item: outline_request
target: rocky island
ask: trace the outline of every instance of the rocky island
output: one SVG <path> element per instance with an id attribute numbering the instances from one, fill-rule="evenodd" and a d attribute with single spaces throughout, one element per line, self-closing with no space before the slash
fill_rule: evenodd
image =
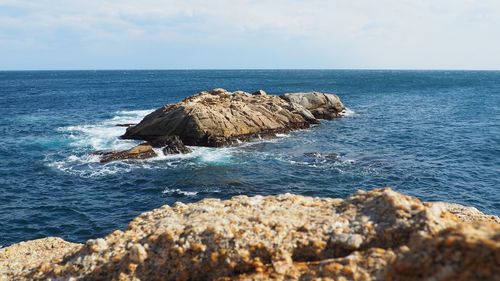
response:
<path id="1" fill-rule="evenodd" d="M 342 116 L 345 112 L 345 108 L 337 95 L 317 92 L 301 93 L 287 93 L 280 96 L 267 95 L 265 91 L 260 90 L 252 94 L 242 91 L 229 92 L 223 89 L 215 89 L 210 91 L 203 91 L 178 103 L 165 105 L 148 115 L 138 124 L 126 124 L 128 128 L 122 138 L 147 141 L 144 143 L 127 151 L 97 152 L 102 155 L 101 162 L 106 162 L 124 159 L 144 159 L 156 156 L 155 148 L 161 149 L 164 154 L 186 153 L 190 151 L 185 145 L 194 146 L 209 146 L 213 147 L 228 146 L 244 141 L 260 138 L 273 137 L 277 134 L 310 127 L 313 124 L 319 123 L 319 119 L 332 119 Z"/>
<path id="2" fill-rule="evenodd" d="M 0 250 L 0 280 L 319 280 L 451 280 L 500 280 L 500 221 L 498 217 L 485 215 L 474 208 L 444 203 L 424 203 L 414 197 L 403 195 L 388 188 L 366 191 L 359 191 L 346 199 L 318 198 L 287 194 L 272 196 L 237 196 L 229 200 L 205 199 L 197 203 L 168 205 L 142 214 L 130 222 L 126 231 L 117 230 L 102 238 L 88 240 L 84 245 L 66 242 L 58 238 L 48 238 L 20 243 Z"/>

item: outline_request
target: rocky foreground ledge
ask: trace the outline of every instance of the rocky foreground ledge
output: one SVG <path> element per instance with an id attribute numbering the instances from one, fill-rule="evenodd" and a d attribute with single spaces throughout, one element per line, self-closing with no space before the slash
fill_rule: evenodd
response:
<path id="1" fill-rule="evenodd" d="M 413 197 L 400 194 L 388 188 L 365 192 L 361 191 L 345 199 L 317 198 L 286 194 L 275 196 L 238 196 L 229 200 L 207 199 L 191 204 L 178 203 L 144 213 L 131 221 L 126 231 L 117 230 L 105 237 L 87 241 L 85 245 L 69 243 L 57 238 L 49 238 L 20 243 L 0 250 L 0 280 L 243 280 L 315 280 L 319 279 L 342 280 L 500 280 L 500 222 L 499 217 L 484 215 L 476 209 L 448 203 L 424 203 Z"/>
<path id="2" fill-rule="evenodd" d="M 265 91 L 260 90 L 252 94 L 242 91 L 229 92 L 223 89 L 215 89 L 210 91 L 203 91 L 197 94 L 186 98 L 178 103 L 162 106 L 147 116 L 138 124 L 116 124 L 128 127 L 122 138 L 147 141 L 141 145 L 125 151 L 97 152 L 102 155 L 102 162 L 126 159 L 144 159 L 156 156 L 160 148 L 163 154 L 171 154 L 186 153 L 190 151 L 185 145 L 194 146 L 206 146 L 213 147 L 228 146 L 244 141 L 261 138 L 273 137 L 277 134 L 310 127 L 313 124 L 319 123 L 319 119 L 331 119 L 342 116 L 346 109 L 337 95 L 317 92 L 299 93 L 287 93 L 280 96 L 267 95 Z"/>

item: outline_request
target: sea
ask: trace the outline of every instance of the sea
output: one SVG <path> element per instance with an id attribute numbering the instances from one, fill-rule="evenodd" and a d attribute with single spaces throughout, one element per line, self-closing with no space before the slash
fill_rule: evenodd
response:
<path id="1" fill-rule="evenodd" d="M 238 195 L 268 195 L 286 193 L 325 197 L 345 197 L 357 191 L 389 186 L 398 191 L 429 201 L 447 201 L 473 206 L 486 213 L 500 215 L 500 72 L 489 71 L 317 70 L 115 70 L 111 71 L 0 71 L 0 245 L 7 246 L 17 242 L 49 236 L 58 236 L 69 241 L 80 242 L 105 235 L 116 229 L 125 229 L 129 221 L 141 213 L 168 204 L 199 201 L 204 198 L 228 198 Z M 121 161 L 101 164 L 93 151 L 126 149 L 136 145 L 137 141 L 119 139 L 126 129 L 115 124 L 138 122 L 146 115 L 162 105 L 177 102 L 200 91 L 215 88 L 252 92 L 261 89 L 276 96 L 288 92 L 318 91 L 337 94 L 348 109 L 345 117 L 320 124 L 311 128 L 225 148 L 192 147 L 192 152 L 185 155 L 160 156 L 146 161 Z"/>

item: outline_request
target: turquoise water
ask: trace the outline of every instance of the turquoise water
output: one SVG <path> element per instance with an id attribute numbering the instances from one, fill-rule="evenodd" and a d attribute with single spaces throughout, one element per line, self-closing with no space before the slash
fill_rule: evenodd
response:
<path id="1" fill-rule="evenodd" d="M 305 195 L 343 197 L 357 190 L 389 185 L 400 191 L 418 196 L 425 200 L 444 200 L 475 206 L 486 212 L 500 215 L 500 72 L 394 71 L 304 71 L 242 70 L 238 71 L 86 71 L 0 72 L 0 130 L 2 137 L 0 152 L 0 245 L 47 236 L 59 236 L 71 241 L 80 241 L 104 235 L 115 229 L 125 227 L 128 221 L 140 213 L 176 201 L 191 202 L 207 197 L 225 198 L 242 194 L 271 194 L 291 192 Z M 136 122 L 149 112 L 165 103 L 176 102 L 199 91 L 218 87 L 251 92 L 261 88 L 272 94 L 313 90 L 337 93 L 351 112 L 346 118 L 323 122 L 317 127 L 231 148 L 194 148 L 191 154 L 180 156 L 167 156 L 141 162 L 119 162 L 100 164 L 97 158 L 88 154 L 94 150 L 128 148 L 136 142 L 117 139 L 126 130 L 113 124 Z"/>

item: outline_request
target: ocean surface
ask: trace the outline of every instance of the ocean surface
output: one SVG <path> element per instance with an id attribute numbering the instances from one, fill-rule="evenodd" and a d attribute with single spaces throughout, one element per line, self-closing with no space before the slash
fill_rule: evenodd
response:
<path id="1" fill-rule="evenodd" d="M 142 212 L 177 201 L 192 202 L 208 197 L 227 198 L 237 195 L 274 194 L 288 192 L 313 196 L 344 197 L 358 190 L 386 186 L 428 200 L 450 201 L 474 206 L 485 212 L 500 215 L 500 72 L 432 71 L 256 70 L 194 71 L 74 71 L 0 72 L 0 245 L 48 236 L 59 236 L 67 240 L 79 242 L 105 235 L 115 229 L 124 229 L 129 221 Z M 229 148 L 194 148 L 192 153 L 180 156 L 164 156 L 145 161 L 131 161 L 100 164 L 98 157 L 89 155 L 94 150 L 129 148 L 138 142 L 118 139 L 125 129 L 114 124 L 137 122 L 154 109 L 168 103 L 176 102 L 199 91 L 218 87 L 252 92 L 261 88 L 272 94 L 299 91 L 320 91 L 337 93 L 349 110 L 349 115 L 339 120 L 325 121 L 313 128 Z"/>

